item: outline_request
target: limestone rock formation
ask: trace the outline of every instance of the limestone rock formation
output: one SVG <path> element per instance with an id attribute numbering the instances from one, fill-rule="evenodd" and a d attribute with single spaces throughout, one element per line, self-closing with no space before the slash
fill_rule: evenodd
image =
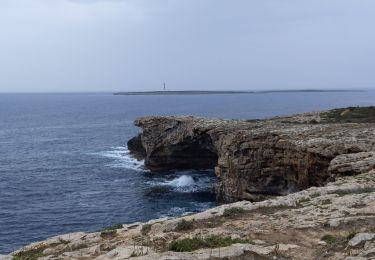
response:
<path id="1" fill-rule="evenodd" d="M 267 120 L 251 120 L 247 121 L 211 119 L 188 117 L 143 117 L 136 120 L 134 124 L 144 130 L 141 134 L 129 141 L 129 149 L 136 154 L 143 154 L 146 167 L 154 171 L 161 170 L 214 168 L 219 181 L 215 188 L 218 198 L 228 202 L 244 199 L 251 200 L 258 200 L 270 195 L 283 195 L 313 186 L 321 186 L 333 179 L 338 175 L 352 175 L 368 171 L 375 167 L 375 140 L 374 107 L 368 108 L 357 108 L 337 109 L 331 111 L 301 114 L 287 117 L 278 117 Z M 345 122 L 341 123 L 344 118 Z"/>

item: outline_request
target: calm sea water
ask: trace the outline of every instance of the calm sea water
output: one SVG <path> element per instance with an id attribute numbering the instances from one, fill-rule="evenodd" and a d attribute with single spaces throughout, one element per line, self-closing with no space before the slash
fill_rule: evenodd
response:
<path id="1" fill-rule="evenodd" d="M 126 148 L 127 140 L 140 131 L 132 125 L 135 118 L 144 115 L 189 115 L 228 118 L 250 119 L 347 106 L 368 105 L 375 105 L 375 91 L 363 92 L 305 93 L 281 93 L 238 95 L 176 96 L 115 96 L 108 94 L 0 94 L 0 253 L 7 253 L 31 242 L 42 240 L 48 237 L 69 232 L 82 231 L 94 231 L 115 223 L 127 223 L 203 210 L 215 205 L 214 197 L 210 192 L 212 184 L 216 181 L 212 171 L 199 172 L 195 171 L 173 172 L 151 174 L 143 169 L 143 165 L 130 157 Z"/>

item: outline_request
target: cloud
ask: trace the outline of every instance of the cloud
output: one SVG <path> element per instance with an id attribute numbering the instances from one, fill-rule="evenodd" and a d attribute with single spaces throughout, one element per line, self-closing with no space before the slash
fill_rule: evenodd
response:
<path id="1" fill-rule="evenodd" d="M 99 21 L 102 19 L 118 19 L 120 15 L 122 20 L 136 21 L 140 21 L 145 18 L 146 9 L 136 1 L 131 1 L 109 0 L 104 1 L 96 0 L 58 0 L 54 1 L 44 0 L 35 0 L 31 1 L 25 0 L 14 0 L 3 5 L 0 11 L 0 19 L 6 19 L 14 22 L 26 20 L 31 21 L 35 20 L 47 23 L 58 21 L 62 22 L 73 21 L 79 22 L 80 20 L 84 21 L 90 19 Z"/>
<path id="2" fill-rule="evenodd" d="M 165 80 L 176 89 L 218 89 L 287 88 L 310 87 L 322 88 L 343 87 L 366 87 L 375 85 L 375 79 L 371 70 L 375 65 L 375 54 L 373 50 L 375 37 L 372 33 L 372 26 L 375 22 L 375 3 L 371 1 L 332 0 L 302 1 L 284 0 L 256 1 L 240 0 L 236 1 L 220 0 L 56 0 L 13 0 L 0 2 L 0 91 L 9 91 L 13 89 L 28 91 L 35 90 L 43 91 L 126 90 L 152 89 Z"/>
<path id="3" fill-rule="evenodd" d="M 66 1 L 75 3 L 84 4 L 93 4 L 101 2 L 123 2 L 127 0 L 66 0 Z"/>

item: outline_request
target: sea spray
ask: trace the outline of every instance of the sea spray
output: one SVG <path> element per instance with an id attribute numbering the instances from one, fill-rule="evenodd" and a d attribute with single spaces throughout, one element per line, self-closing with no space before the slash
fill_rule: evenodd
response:
<path id="1" fill-rule="evenodd" d="M 216 178 L 212 171 L 200 171 L 193 170 L 189 171 L 177 171 L 169 173 L 156 177 L 152 177 L 152 180 L 148 181 L 147 184 L 152 187 L 163 187 L 175 192 L 185 193 L 204 192 L 210 192 L 216 180 Z"/>
<path id="2" fill-rule="evenodd" d="M 130 152 L 127 147 L 119 146 L 117 147 L 113 147 L 109 148 L 112 150 L 103 151 L 101 152 L 91 153 L 91 155 L 98 155 L 104 157 L 113 159 L 114 160 L 110 163 L 106 165 L 109 167 L 114 168 L 123 168 L 138 171 L 146 171 L 144 165 L 144 161 L 142 160 L 138 160 L 131 156 Z"/>
<path id="3" fill-rule="evenodd" d="M 172 186 L 172 187 L 181 188 L 187 187 L 191 186 L 195 184 L 193 177 L 187 175 L 183 175 L 175 179 L 170 181 L 166 181 L 166 184 Z"/>

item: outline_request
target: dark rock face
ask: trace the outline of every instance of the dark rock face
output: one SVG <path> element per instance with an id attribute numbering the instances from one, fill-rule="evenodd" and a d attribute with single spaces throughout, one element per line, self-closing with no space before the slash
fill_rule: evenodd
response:
<path id="1" fill-rule="evenodd" d="M 128 143 L 128 147 L 131 152 L 137 155 L 143 154 L 145 159 L 145 166 L 151 170 L 189 169 L 213 169 L 217 163 L 218 158 L 216 149 L 213 145 L 211 138 L 208 134 L 202 133 L 195 133 L 191 131 L 187 131 L 186 126 L 179 120 L 170 118 L 156 117 L 148 120 L 146 118 L 138 120 L 134 123 L 138 126 L 143 128 L 144 132 L 138 136 L 132 139 Z M 178 142 L 171 141 L 168 145 L 164 145 L 166 141 L 173 137 L 174 134 L 178 134 Z"/>
<path id="2" fill-rule="evenodd" d="M 356 174 L 369 169 L 375 165 L 373 153 L 375 145 L 375 129 L 374 124 L 358 123 L 348 123 L 342 124 L 326 123 L 320 113 L 309 113 L 305 114 L 259 121 L 217 120 L 189 117 L 144 117 L 136 120 L 135 124 L 143 129 L 142 133 L 128 142 L 129 149 L 134 153 L 144 158 L 146 167 L 152 170 L 187 169 L 201 169 L 214 168 L 219 181 L 215 188 L 218 198 L 224 201 L 233 201 L 241 199 L 258 200 L 271 195 L 283 195 L 313 186 L 320 186 L 333 179 L 338 174 Z M 352 156 L 360 152 L 360 156 Z"/>
<path id="3" fill-rule="evenodd" d="M 258 200 L 262 199 L 268 195 L 283 195 L 313 186 L 320 186 L 327 182 L 331 177 L 327 172 L 328 166 L 332 157 L 328 157 L 300 150 L 289 143 L 285 143 L 279 136 L 273 136 L 271 135 L 265 138 L 253 137 L 239 145 L 235 151 L 221 158 L 215 170 L 221 181 L 216 189 L 218 196 L 225 201 L 231 201 L 239 199 Z"/>
<path id="4" fill-rule="evenodd" d="M 164 146 L 157 149 L 151 154 L 145 162 L 146 167 L 153 170 L 185 169 L 210 169 L 214 168 L 217 162 L 218 158 L 209 136 L 198 136 L 195 138 L 187 138 L 181 141 L 180 143 L 166 147 Z"/>
<path id="5" fill-rule="evenodd" d="M 137 158 L 142 158 L 146 157 L 146 152 L 142 144 L 141 135 L 139 135 L 133 138 L 128 141 L 127 145 L 130 151 L 132 151 L 134 156 Z"/>

